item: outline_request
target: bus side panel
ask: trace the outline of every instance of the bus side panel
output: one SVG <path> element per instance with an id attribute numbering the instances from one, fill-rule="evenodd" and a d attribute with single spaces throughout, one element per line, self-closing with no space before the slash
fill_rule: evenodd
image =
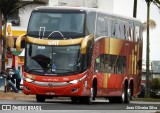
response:
<path id="1" fill-rule="evenodd" d="M 129 82 L 132 80 L 134 84 L 134 94 L 138 92 L 140 84 L 140 81 L 141 71 L 137 66 L 141 59 L 141 46 L 134 42 L 126 41 L 128 40 L 123 40 L 115 38 L 101 38 L 96 42 L 94 46 L 93 59 L 92 63 L 94 62 L 96 67 L 97 64 L 95 63 L 97 58 L 104 54 L 112 55 L 117 57 L 118 58 L 113 60 L 116 60 L 112 62 L 118 62 L 116 61 L 120 56 L 125 57 L 125 62 L 122 66 L 124 67 L 119 69 L 118 70 L 119 66 L 116 70 L 116 65 L 114 65 L 114 71 L 110 72 L 111 73 L 107 73 L 104 71 L 108 69 L 105 66 L 105 70 L 102 72 L 98 70 L 95 70 L 95 75 L 97 75 L 98 83 L 98 89 L 97 96 L 121 96 L 121 95 L 123 91 L 124 81 L 127 80 L 128 84 L 128 85 L 130 84 Z M 101 59 L 99 59 L 100 65 L 105 65 L 104 61 Z M 111 58 L 110 61 L 108 62 L 111 62 Z M 123 72 L 122 70 L 123 68 Z"/>
<path id="2" fill-rule="evenodd" d="M 109 79 L 109 83 L 108 87 L 110 87 L 114 88 L 114 95 L 108 95 L 107 93 L 107 96 L 120 96 L 122 94 L 123 88 L 123 83 L 125 78 L 128 78 L 128 75 L 126 73 L 127 63 L 126 61 L 124 62 L 119 59 L 121 55 L 122 56 L 125 57 L 127 60 L 127 56 L 125 55 L 127 55 L 125 50 L 126 48 L 125 46 L 126 42 L 125 40 L 114 38 L 110 38 L 110 45 L 109 49 L 110 47 L 109 54 L 112 55 L 116 55 L 117 57 L 118 58 L 114 59 L 115 60 L 111 62 L 116 62 L 111 64 L 113 64 L 114 71 L 110 72 L 113 74 L 111 74 Z M 119 64 L 117 63 L 122 63 L 120 64 L 122 65 L 118 66 Z M 111 58 L 109 59 L 111 60 Z"/>

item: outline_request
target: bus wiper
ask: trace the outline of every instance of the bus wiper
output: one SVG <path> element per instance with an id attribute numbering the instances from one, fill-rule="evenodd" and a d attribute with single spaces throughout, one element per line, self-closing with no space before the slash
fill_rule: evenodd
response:
<path id="1" fill-rule="evenodd" d="M 58 69 L 60 68 L 56 69 L 58 68 L 54 69 L 57 70 L 65 71 L 75 74 L 77 73 L 69 69 Z"/>
<path id="2" fill-rule="evenodd" d="M 41 69 L 31 69 L 26 71 L 29 72 L 27 73 L 32 72 L 36 70 L 43 70 Z"/>

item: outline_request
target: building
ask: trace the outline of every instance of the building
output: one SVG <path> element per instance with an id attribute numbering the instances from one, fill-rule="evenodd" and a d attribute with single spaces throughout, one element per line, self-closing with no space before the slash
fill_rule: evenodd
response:
<path id="1" fill-rule="evenodd" d="M 160 61 L 151 61 L 150 64 L 150 68 L 149 66 L 150 72 L 150 77 L 149 78 L 151 79 L 156 78 L 160 78 Z M 146 84 L 145 83 L 146 79 L 146 64 L 144 60 L 143 59 L 142 68 L 142 83 Z"/>
<path id="2" fill-rule="evenodd" d="M 151 71 L 152 78 L 160 78 L 160 61 L 152 61 L 152 70 L 151 68 L 152 72 Z"/>

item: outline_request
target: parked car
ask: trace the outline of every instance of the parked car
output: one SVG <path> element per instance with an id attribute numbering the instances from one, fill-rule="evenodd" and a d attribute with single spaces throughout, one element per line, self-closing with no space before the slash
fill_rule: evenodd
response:
<path id="1" fill-rule="evenodd" d="M 151 89 L 150 92 L 150 97 L 155 98 L 160 98 L 160 88 L 159 90 L 155 90 Z"/>
<path id="2" fill-rule="evenodd" d="M 150 83 L 150 97 L 155 98 L 160 98 L 160 78 L 155 78 L 151 80 Z"/>

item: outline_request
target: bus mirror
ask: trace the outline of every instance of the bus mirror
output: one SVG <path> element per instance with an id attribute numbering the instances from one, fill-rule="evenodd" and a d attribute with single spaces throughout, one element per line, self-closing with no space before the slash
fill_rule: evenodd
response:
<path id="1" fill-rule="evenodd" d="M 16 50 L 20 52 L 21 50 L 21 44 L 22 40 L 26 39 L 25 38 L 25 34 L 24 34 L 20 36 L 19 36 L 16 41 Z"/>
<path id="2" fill-rule="evenodd" d="M 29 48 L 29 55 L 31 58 L 32 54 L 32 45 L 30 45 Z"/>

